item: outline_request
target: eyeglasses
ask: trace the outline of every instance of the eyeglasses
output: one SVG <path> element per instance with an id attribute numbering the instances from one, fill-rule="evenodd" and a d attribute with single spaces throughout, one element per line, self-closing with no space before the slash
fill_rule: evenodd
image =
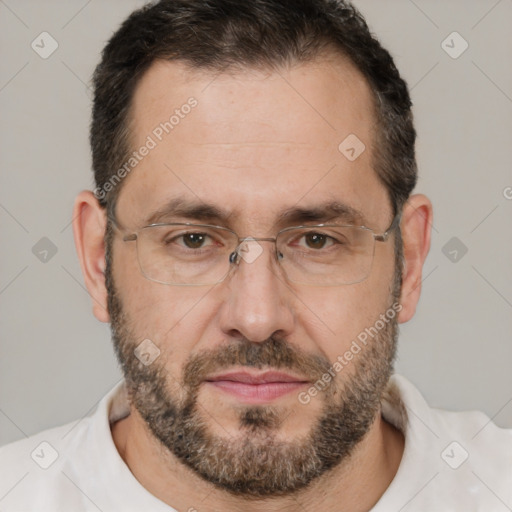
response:
<path id="1" fill-rule="evenodd" d="M 275 256 L 288 280 L 300 284 L 322 286 L 335 286 L 359 283 L 369 276 L 374 258 L 375 242 L 387 242 L 391 232 L 401 223 L 398 213 L 385 233 L 377 234 L 371 229 L 364 226 L 326 224 L 289 227 L 278 232 L 275 238 L 241 238 L 232 230 L 224 227 L 206 224 L 180 223 L 159 223 L 146 226 L 133 233 L 122 236 L 124 242 L 136 242 L 137 257 L 142 274 L 149 280 L 166 285 L 212 285 L 223 281 L 230 272 L 243 260 L 249 264 L 256 260 L 264 250 L 260 242 L 275 242 Z M 110 218 L 117 230 L 122 231 L 115 219 Z"/>

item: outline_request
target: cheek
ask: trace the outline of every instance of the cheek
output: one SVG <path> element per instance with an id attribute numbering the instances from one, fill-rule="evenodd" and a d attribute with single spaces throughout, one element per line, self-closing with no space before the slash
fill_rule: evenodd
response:
<path id="1" fill-rule="evenodd" d="M 339 287 L 327 288 L 311 288 L 305 296 L 304 303 L 307 307 L 307 311 L 302 318 L 302 327 L 313 342 L 317 349 L 331 361 L 344 354 L 354 340 L 366 329 L 372 327 L 380 317 L 391 305 L 391 284 L 393 280 L 394 266 L 386 264 L 377 272 L 372 271 L 372 275 L 365 281 L 361 283 Z"/>
<path id="2" fill-rule="evenodd" d="M 124 259 L 116 260 L 114 276 L 116 288 L 121 298 L 124 312 L 128 320 L 130 330 L 136 344 L 148 338 L 159 348 L 166 361 L 165 365 L 173 374 L 178 374 L 187 358 L 201 339 L 211 320 L 212 308 L 208 303 L 209 287 L 182 287 L 165 285 L 148 280 L 141 274 L 135 254 L 126 254 Z"/>

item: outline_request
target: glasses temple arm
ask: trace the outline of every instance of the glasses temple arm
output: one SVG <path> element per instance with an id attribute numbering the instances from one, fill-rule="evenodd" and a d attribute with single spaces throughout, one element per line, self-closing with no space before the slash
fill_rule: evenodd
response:
<path id="1" fill-rule="evenodd" d="M 401 221 L 402 213 L 403 212 L 398 212 L 395 216 L 391 224 L 387 230 L 383 233 L 379 235 L 374 235 L 375 240 L 380 241 L 386 241 L 393 230 L 399 227 Z"/>

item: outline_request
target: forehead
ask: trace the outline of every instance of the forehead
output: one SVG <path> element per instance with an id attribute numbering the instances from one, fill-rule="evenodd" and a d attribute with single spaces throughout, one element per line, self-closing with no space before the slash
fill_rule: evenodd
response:
<path id="1" fill-rule="evenodd" d="M 347 60 L 336 57 L 273 70 L 242 69 L 219 72 L 194 70 L 182 62 L 156 61 L 140 80 L 134 95 L 131 111 L 131 146 L 136 151 L 146 145 L 152 147 L 130 172 L 119 198 L 119 206 L 135 223 L 173 198 L 184 197 L 222 206 L 237 213 L 236 219 L 242 221 L 244 215 L 256 222 L 270 223 L 279 212 L 298 204 L 305 207 L 328 201 L 338 201 L 373 217 L 385 202 L 386 193 L 372 168 L 371 150 L 375 120 L 372 94 L 366 80 Z"/>

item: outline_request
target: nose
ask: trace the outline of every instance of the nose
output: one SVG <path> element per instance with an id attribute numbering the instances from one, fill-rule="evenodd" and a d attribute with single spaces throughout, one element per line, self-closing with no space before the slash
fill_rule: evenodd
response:
<path id="1" fill-rule="evenodd" d="M 233 338 L 245 338 L 254 342 L 262 342 L 272 336 L 284 337 L 292 333 L 294 322 L 294 316 L 292 308 L 292 300 L 293 296 L 275 259 L 275 252 L 274 245 L 266 241 L 258 242 L 250 239 L 240 248 L 238 260 L 225 282 L 227 296 L 222 308 L 220 323 L 222 331 L 227 335 Z"/>

